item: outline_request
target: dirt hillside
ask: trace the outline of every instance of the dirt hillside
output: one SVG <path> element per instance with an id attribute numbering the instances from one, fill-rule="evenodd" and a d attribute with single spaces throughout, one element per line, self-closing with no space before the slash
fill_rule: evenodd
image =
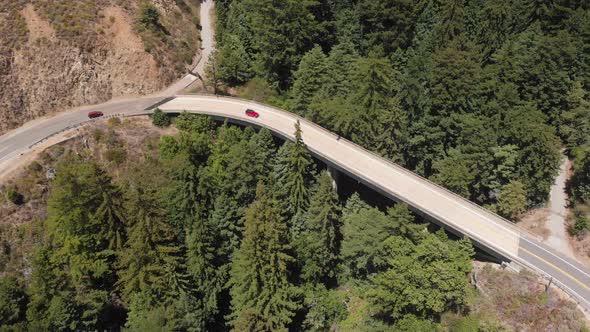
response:
<path id="1" fill-rule="evenodd" d="M 0 2 L 0 88 L 0 134 L 29 120 L 48 113 L 81 105 L 99 103 L 122 95 L 139 95 L 157 92 L 182 74 L 199 49 L 198 0 L 60 0 L 13 0 Z"/>

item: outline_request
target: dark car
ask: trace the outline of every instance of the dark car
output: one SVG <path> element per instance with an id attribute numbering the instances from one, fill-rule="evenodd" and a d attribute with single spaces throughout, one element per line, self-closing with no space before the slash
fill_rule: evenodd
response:
<path id="1" fill-rule="evenodd" d="M 93 111 L 88 113 L 88 117 L 91 119 L 103 116 L 104 114 L 102 112 L 98 111 Z"/>
<path id="2" fill-rule="evenodd" d="M 259 117 L 259 113 L 253 110 L 249 109 L 248 108 L 245 112 L 247 116 L 257 118 Z"/>

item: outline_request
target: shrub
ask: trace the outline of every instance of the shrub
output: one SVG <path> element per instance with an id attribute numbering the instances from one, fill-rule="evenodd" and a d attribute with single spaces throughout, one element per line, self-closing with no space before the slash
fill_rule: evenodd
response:
<path id="1" fill-rule="evenodd" d="M 589 229 L 590 229 L 590 224 L 586 216 L 577 214 L 573 217 L 575 218 L 574 224 L 570 226 L 569 231 L 571 235 L 576 236 L 583 234 L 583 233 Z"/>
<path id="2" fill-rule="evenodd" d="M 120 124 L 121 126 L 121 119 L 117 117 L 113 117 L 108 120 L 108 123 L 107 123 L 110 128 L 114 128 L 119 126 Z"/>
<path id="3" fill-rule="evenodd" d="M 110 129 L 106 137 L 105 143 L 109 148 L 116 147 L 120 147 L 121 145 L 121 143 L 117 134 L 114 130 Z"/>
<path id="4" fill-rule="evenodd" d="M 124 149 L 120 148 L 112 148 L 107 150 L 104 154 L 105 159 L 118 165 L 125 161 L 126 157 L 126 152 Z"/>
<path id="5" fill-rule="evenodd" d="M 154 125 L 161 128 L 166 127 L 170 125 L 171 121 L 168 115 L 159 109 L 156 109 L 152 115 L 152 121 Z"/>
<path id="6" fill-rule="evenodd" d="M 159 28 L 159 21 L 160 17 L 159 13 L 156 8 L 152 5 L 148 3 L 144 3 L 140 9 L 139 19 L 140 23 L 147 27 L 154 28 Z"/>
<path id="7" fill-rule="evenodd" d="M 28 170 L 33 173 L 37 173 L 42 171 L 43 169 L 43 168 L 37 161 L 33 161 L 28 167 Z"/>
<path id="8" fill-rule="evenodd" d="M 94 141 L 98 143 L 100 142 L 103 136 L 103 132 L 100 129 L 96 128 L 92 130 L 91 135 Z"/>
<path id="9" fill-rule="evenodd" d="M 24 203 L 24 199 L 23 195 L 19 193 L 16 189 L 11 187 L 7 189 L 6 194 L 7 199 L 14 204 L 19 205 L 23 204 Z"/>

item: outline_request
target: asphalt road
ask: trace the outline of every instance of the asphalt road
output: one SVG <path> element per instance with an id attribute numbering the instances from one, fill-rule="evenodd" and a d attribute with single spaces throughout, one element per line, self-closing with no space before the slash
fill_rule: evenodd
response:
<path id="1" fill-rule="evenodd" d="M 293 114 L 254 102 L 225 97 L 207 96 L 179 96 L 159 106 L 163 110 L 169 112 L 187 111 L 192 113 L 205 114 L 267 128 L 284 138 L 293 139 L 294 126 L 297 120 L 301 121 L 302 137 L 311 152 L 333 166 L 394 199 L 408 204 L 417 212 L 444 226 L 451 231 L 470 237 L 476 246 L 516 263 L 534 270 L 545 276 L 552 278 L 552 282 L 564 288 L 586 308 L 590 311 L 590 272 L 588 268 L 544 245 L 531 235 L 525 234 L 509 222 L 469 201 L 378 156 L 316 125 Z M 44 137 L 88 120 L 87 111 L 100 110 L 106 115 L 115 114 L 132 115 L 147 114 L 146 108 L 163 99 L 158 97 L 116 101 L 63 113 L 50 118 L 40 119 L 0 137 L 0 169 L 18 161 L 29 151 L 28 147 Z M 244 112 L 248 107 L 260 113 L 260 118 L 247 117 Z"/>
<path id="2" fill-rule="evenodd" d="M 297 120 L 301 121 L 302 137 L 312 153 L 327 162 L 395 200 L 405 202 L 417 212 L 444 226 L 451 231 L 467 236 L 473 240 L 475 245 L 520 265 L 531 269 L 549 278 L 573 296 L 585 309 L 590 310 L 590 269 L 572 259 L 548 247 L 531 235 L 524 233 L 506 220 L 455 194 L 336 135 L 316 125 L 293 114 L 253 102 L 224 97 L 204 96 L 180 96 L 175 99 L 160 106 L 161 110 L 172 112 L 185 110 L 192 113 L 207 114 L 268 128 L 283 137 L 293 139 L 294 125 Z M 244 112 L 248 108 L 260 113 L 259 119 L 246 116 Z"/>

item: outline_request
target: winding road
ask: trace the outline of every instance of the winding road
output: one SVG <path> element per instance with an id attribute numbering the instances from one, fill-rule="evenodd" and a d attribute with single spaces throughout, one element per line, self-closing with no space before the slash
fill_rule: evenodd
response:
<path id="1" fill-rule="evenodd" d="M 106 116 L 116 114 L 127 116 L 150 114 L 155 105 L 167 112 L 187 111 L 193 113 L 211 115 L 215 117 L 266 128 L 287 139 L 293 139 L 295 121 L 301 121 L 302 136 L 310 151 L 325 162 L 395 200 L 407 203 L 413 210 L 452 232 L 469 237 L 475 245 L 503 259 L 533 270 L 548 278 L 567 292 L 585 308 L 590 311 L 590 271 L 576 261 L 542 244 L 539 239 L 518 229 L 508 221 L 445 189 L 344 139 L 317 125 L 288 112 L 254 102 L 232 98 L 200 95 L 186 96 L 162 94 L 150 97 L 120 100 L 66 112 L 47 118 L 39 119 L 0 137 L 0 174 L 31 154 L 30 146 L 42 139 L 86 122 L 88 111 L 102 111 Z M 260 118 L 247 117 L 244 112 L 248 107 L 260 113 Z M 192 83 L 195 78 L 186 77 L 173 90 L 178 91 L 178 87 Z"/>

